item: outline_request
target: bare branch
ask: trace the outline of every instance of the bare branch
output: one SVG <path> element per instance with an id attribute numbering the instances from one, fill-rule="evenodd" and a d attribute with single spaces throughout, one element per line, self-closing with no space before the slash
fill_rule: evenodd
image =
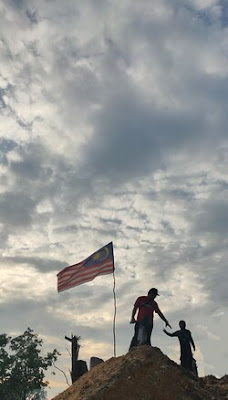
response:
<path id="1" fill-rule="evenodd" d="M 53 366 L 58 370 L 63 373 L 64 377 L 65 375 L 66 382 L 68 386 L 71 386 L 69 383 L 67 376 L 65 373 L 65 372 L 55 365 L 54 361 L 53 364 Z"/>

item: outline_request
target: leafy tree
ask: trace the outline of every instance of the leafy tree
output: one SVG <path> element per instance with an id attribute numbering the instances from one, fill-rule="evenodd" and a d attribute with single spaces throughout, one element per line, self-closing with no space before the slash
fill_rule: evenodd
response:
<path id="1" fill-rule="evenodd" d="M 36 390 L 26 399 L 29 400 L 46 400 L 47 396 L 47 395 L 46 391 L 42 388 L 38 390 Z"/>
<path id="2" fill-rule="evenodd" d="M 13 339 L 5 334 L 0 334 L 0 400 L 36 400 L 44 398 L 44 392 L 43 388 L 48 385 L 48 382 L 44 381 L 45 376 L 44 371 L 48 369 L 57 358 L 58 353 L 56 349 L 48 353 L 44 356 L 41 355 L 41 350 L 43 342 L 29 327 L 22 335 L 21 335 Z"/>

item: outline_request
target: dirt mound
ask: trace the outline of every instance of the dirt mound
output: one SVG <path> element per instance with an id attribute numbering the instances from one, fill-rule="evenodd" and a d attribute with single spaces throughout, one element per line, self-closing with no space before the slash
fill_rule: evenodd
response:
<path id="1" fill-rule="evenodd" d="M 209 390 L 214 396 L 214 398 L 223 400 L 221 399 L 228 399 L 228 375 L 226 375 L 219 379 L 211 375 L 210 375 L 203 378 L 200 378 L 200 380 L 208 391 Z"/>
<path id="2" fill-rule="evenodd" d="M 142 346 L 131 349 L 126 355 L 111 359 L 95 367 L 90 371 L 84 375 L 68 389 L 51 400 L 221 400 L 228 399 L 227 392 L 227 379 L 223 378 L 221 380 L 214 378 L 197 378 L 172 361 L 157 348 L 146 346 Z M 224 386 L 225 390 L 220 391 L 219 386 Z"/>

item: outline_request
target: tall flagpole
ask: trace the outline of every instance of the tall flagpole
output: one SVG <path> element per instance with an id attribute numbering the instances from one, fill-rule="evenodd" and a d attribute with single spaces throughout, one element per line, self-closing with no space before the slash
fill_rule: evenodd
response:
<path id="1" fill-rule="evenodd" d="M 113 341 L 114 345 L 114 357 L 116 357 L 116 334 L 115 329 L 116 313 L 116 302 L 115 285 L 115 278 L 114 267 L 113 269 L 113 283 L 114 281 L 113 289 L 114 305 L 114 309 L 113 326 L 113 335 L 114 343 Z"/>

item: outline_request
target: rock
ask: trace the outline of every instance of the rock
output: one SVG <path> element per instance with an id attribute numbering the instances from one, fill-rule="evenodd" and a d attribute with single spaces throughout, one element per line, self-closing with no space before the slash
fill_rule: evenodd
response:
<path id="1" fill-rule="evenodd" d="M 100 358 L 96 357 L 91 357 L 90 360 L 90 370 L 97 365 L 104 362 L 104 360 Z"/>
<path id="2" fill-rule="evenodd" d="M 77 381 L 79 378 L 87 372 L 88 372 L 87 364 L 86 361 L 81 360 L 77 360 L 75 364 L 75 366 L 74 375 L 72 372 L 72 378 L 73 382 Z"/>

